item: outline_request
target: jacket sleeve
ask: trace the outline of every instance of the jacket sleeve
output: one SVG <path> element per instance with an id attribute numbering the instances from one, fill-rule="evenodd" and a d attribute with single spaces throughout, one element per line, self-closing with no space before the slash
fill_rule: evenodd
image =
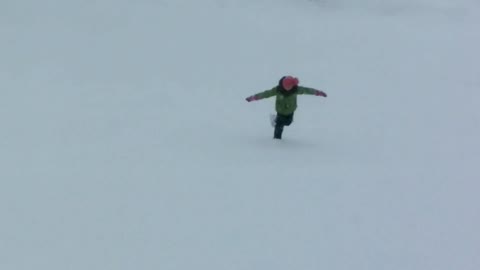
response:
<path id="1" fill-rule="evenodd" d="M 313 88 L 298 86 L 298 91 L 297 93 L 301 95 L 303 94 L 310 95 L 315 95 L 315 94 L 317 90 Z"/>
<path id="2" fill-rule="evenodd" d="M 268 98 L 272 97 L 276 95 L 276 88 L 274 87 L 275 88 L 258 93 L 254 95 L 253 96 L 257 99 L 261 99 Z"/>

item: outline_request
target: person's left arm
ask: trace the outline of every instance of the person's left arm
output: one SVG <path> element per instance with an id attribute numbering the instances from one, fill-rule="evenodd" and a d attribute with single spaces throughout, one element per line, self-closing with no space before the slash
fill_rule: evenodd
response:
<path id="1" fill-rule="evenodd" d="M 297 93 L 302 95 L 303 94 L 319 96 L 327 97 L 326 93 L 320 90 L 315 89 L 313 88 L 298 86 L 298 88 Z"/>

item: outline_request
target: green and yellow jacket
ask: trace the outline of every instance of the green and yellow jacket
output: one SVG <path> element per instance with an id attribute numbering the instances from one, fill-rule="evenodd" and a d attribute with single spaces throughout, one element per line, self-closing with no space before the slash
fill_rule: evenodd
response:
<path id="1" fill-rule="evenodd" d="M 279 86 L 277 86 L 271 89 L 261 92 L 254 95 L 255 100 L 273 97 L 274 96 L 276 97 L 275 108 L 277 113 L 283 115 L 289 115 L 295 112 L 297 105 L 297 96 L 305 94 L 308 95 L 314 95 L 317 93 L 317 89 L 299 86 L 294 87 L 292 90 L 288 91 Z"/>

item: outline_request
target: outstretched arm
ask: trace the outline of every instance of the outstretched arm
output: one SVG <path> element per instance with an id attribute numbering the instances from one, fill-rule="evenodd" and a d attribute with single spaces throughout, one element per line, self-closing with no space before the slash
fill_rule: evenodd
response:
<path id="1" fill-rule="evenodd" d="M 319 90 L 312 88 L 299 86 L 298 89 L 298 94 L 303 94 L 319 96 L 327 97 L 326 93 L 320 90 Z"/>
<path id="2" fill-rule="evenodd" d="M 276 90 L 277 89 L 273 88 L 272 89 L 261 92 L 251 96 L 247 97 L 246 100 L 247 101 L 249 102 L 257 100 L 271 97 L 276 95 Z"/>

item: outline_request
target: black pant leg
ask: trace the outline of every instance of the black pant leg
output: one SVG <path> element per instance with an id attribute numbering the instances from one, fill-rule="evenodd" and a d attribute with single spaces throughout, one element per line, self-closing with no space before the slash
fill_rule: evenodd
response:
<path id="1" fill-rule="evenodd" d="M 287 115 L 285 116 L 284 120 L 284 124 L 285 126 L 289 126 L 293 121 L 293 115 L 295 114 L 291 113 L 293 114 Z"/>
<path id="2" fill-rule="evenodd" d="M 277 114 L 276 121 L 275 129 L 274 134 L 274 138 L 277 139 L 281 139 L 284 127 L 284 126 L 288 126 L 292 123 L 293 119 L 293 113 L 289 115 L 287 115 Z"/>

